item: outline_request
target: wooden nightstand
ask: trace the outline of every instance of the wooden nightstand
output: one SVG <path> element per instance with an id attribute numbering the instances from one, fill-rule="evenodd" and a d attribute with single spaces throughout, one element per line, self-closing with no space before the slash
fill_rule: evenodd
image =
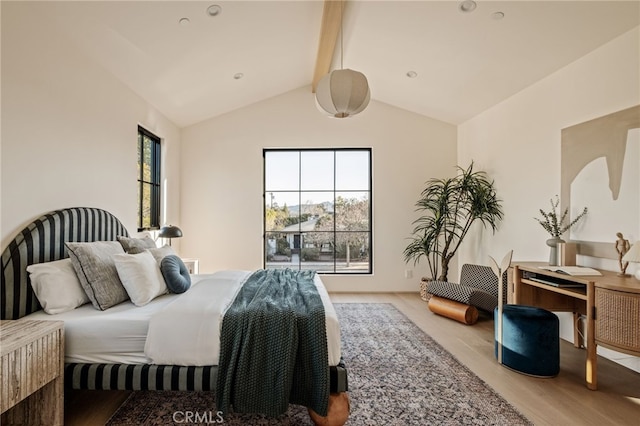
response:
<path id="1" fill-rule="evenodd" d="M 34 424 L 63 425 L 64 419 L 64 342 L 63 321 L 7 320 L 0 322 L 0 377 L 1 381 L 0 404 L 1 420 L 2 424 Z"/>

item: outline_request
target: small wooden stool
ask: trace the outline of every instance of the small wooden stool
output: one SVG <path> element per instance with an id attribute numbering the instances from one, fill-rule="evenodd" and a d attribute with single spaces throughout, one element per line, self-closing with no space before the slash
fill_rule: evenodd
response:
<path id="1" fill-rule="evenodd" d="M 428 302 L 428 306 L 431 311 L 435 313 L 460 322 L 469 325 L 475 324 L 478 319 L 478 311 L 476 307 L 441 297 L 432 295 Z"/>

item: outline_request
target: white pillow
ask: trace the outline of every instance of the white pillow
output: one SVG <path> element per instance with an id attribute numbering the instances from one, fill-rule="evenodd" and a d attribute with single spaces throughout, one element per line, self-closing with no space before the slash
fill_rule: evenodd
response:
<path id="1" fill-rule="evenodd" d="M 159 248 L 151 248 L 146 250 L 153 255 L 153 256 L 159 265 L 163 258 L 169 255 L 176 255 L 175 251 L 173 250 L 171 246 L 167 245 L 165 245 Z"/>
<path id="2" fill-rule="evenodd" d="M 117 254 L 113 255 L 118 275 L 132 302 L 137 306 L 144 306 L 158 296 L 168 292 L 168 290 L 157 262 L 151 253 L 146 251 L 138 254 Z"/>
<path id="3" fill-rule="evenodd" d="M 73 267 L 71 259 L 67 258 L 66 259 L 30 265 L 26 269 L 29 274 L 31 285 L 38 300 L 46 313 L 51 314 L 55 314 L 69 311 L 90 301 L 79 280 Z"/>

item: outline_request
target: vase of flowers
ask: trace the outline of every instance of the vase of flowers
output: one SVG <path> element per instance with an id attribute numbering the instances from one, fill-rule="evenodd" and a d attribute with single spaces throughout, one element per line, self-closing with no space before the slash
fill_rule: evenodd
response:
<path id="1" fill-rule="evenodd" d="M 542 217 L 543 218 L 533 218 L 552 236 L 545 242 L 550 248 L 549 266 L 557 265 L 557 247 L 559 243 L 565 242 L 561 237 L 563 233 L 570 229 L 574 225 L 587 214 L 587 207 L 585 207 L 581 213 L 568 223 L 566 223 L 568 212 L 568 208 L 559 216 L 557 211 L 559 203 L 559 198 L 557 194 L 554 201 L 553 197 L 550 201 L 551 209 L 548 213 L 540 209 L 539 211 Z"/>
<path id="2" fill-rule="evenodd" d="M 549 264 L 550 266 L 554 266 L 558 264 L 558 260 L 557 262 L 558 257 L 557 253 L 558 245 L 559 243 L 563 243 L 566 241 L 557 236 L 553 237 L 546 240 L 546 244 L 550 247 Z"/>

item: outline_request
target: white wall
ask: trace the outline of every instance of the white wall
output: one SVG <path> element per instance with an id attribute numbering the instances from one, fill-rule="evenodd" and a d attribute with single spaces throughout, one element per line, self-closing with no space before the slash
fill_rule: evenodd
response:
<path id="1" fill-rule="evenodd" d="M 304 87 L 184 129 L 182 134 L 181 225 L 185 235 L 182 239 L 182 255 L 199 258 L 201 273 L 227 268 L 262 268 L 263 200 L 262 196 L 263 184 L 262 149 L 280 147 L 371 147 L 373 160 L 374 276 L 325 276 L 324 281 L 330 291 L 418 291 L 420 275 L 426 275 L 426 264 L 405 265 L 402 254 L 415 219 L 414 204 L 428 178 L 454 175 L 456 162 L 456 126 L 373 101 L 363 113 L 348 119 L 333 119 L 322 115 L 316 107 L 310 87 Z M 413 279 L 406 279 L 403 272 L 407 269 L 413 270 Z"/>
<path id="2" fill-rule="evenodd" d="M 495 179 L 498 193 L 504 200 L 505 219 L 495 237 L 488 239 L 475 235 L 460 253 L 459 263 L 472 262 L 487 263 L 487 254 L 500 257 L 508 250 L 514 248 L 514 260 L 548 261 L 548 247 L 544 244 L 549 235 L 532 217 L 539 216 L 538 209 L 549 210 L 549 199 L 560 193 L 560 153 L 561 129 L 629 107 L 640 103 L 640 30 L 636 28 L 490 109 L 459 126 L 458 131 L 458 159 L 463 164 L 472 159 Z M 603 262 L 598 266 L 615 271 L 617 262 Z M 617 239 L 612 235 L 612 243 Z"/>
<path id="3" fill-rule="evenodd" d="M 173 178 L 167 182 L 167 220 L 179 222 L 179 180 L 180 132 L 178 128 L 113 76 L 87 58 L 57 32 L 45 27 L 32 28 L 28 25 L 30 9 L 19 3 L 2 3 L 2 80 L 1 117 L 2 121 L 1 172 L 1 235 L 3 248 L 31 220 L 51 210 L 77 206 L 101 207 L 115 214 L 131 232 L 136 232 L 137 127 L 139 123 L 163 139 L 163 158 L 165 174 Z"/>
<path id="4" fill-rule="evenodd" d="M 561 129 L 636 105 L 640 103 L 640 29 L 632 30 L 512 97 L 459 126 L 458 131 L 458 159 L 463 164 L 472 158 L 495 179 L 498 193 L 504 200 L 505 218 L 497 234 L 492 239 L 477 233 L 460 249 L 459 265 L 467 262 L 487 264 L 488 254 L 500 259 L 508 250 L 514 249 L 514 261 L 548 261 L 549 249 L 545 244 L 548 234 L 533 218 L 540 208 L 548 210 L 550 198 L 560 193 L 560 153 Z M 616 271 L 618 261 L 580 257 L 581 264 Z M 572 339 L 572 328 L 570 316 L 561 314 L 561 335 L 566 339 Z M 632 361 L 640 371 L 640 358 Z M 616 236 L 611 234 L 612 250 Z M 630 265 L 628 271 L 636 266 Z"/>

